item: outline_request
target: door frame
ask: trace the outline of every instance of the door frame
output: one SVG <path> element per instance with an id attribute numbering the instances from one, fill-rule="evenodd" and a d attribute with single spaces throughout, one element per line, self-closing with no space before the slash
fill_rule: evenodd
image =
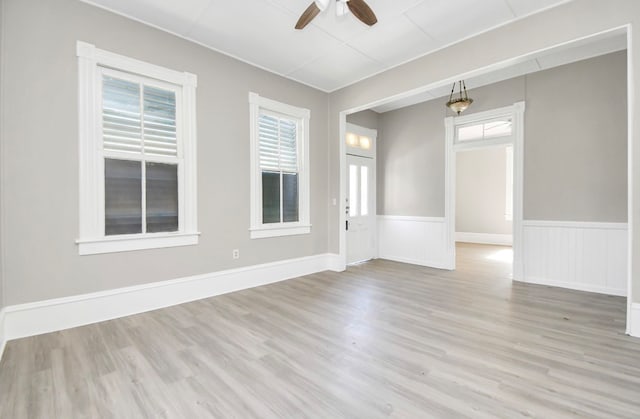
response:
<path id="1" fill-rule="evenodd" d="M 371 216 L 375 218 L 372 227 L 372 232 L 374 243 L 374 259 L 377 259 L 379 254 L 378 245 L 377 199 L 377 151 L 378 133 L 376 129 L 372 129 L 346 122 L 345 129 L 342 136 L 342 144 L 344 148 L 343 156 L 345 163 L 345 193 L 341 203 L 341 213 L 344 219 L 342 225 L 344 230 L 345 250 L 345 263 L 347 263 L 347 242 L 346 221 L 347 217 L 346 210 L 346 200 L 348 197 L 348 187 L 346 176 L 347 165 L 346 160 L 347 155 L 353 155 L 359 157 L 368 158 L 372 160 L 372 171 L 370 181 L 372 185 L 372 198 Z M 346 133 L 353 133 L 357 135 L 366 136 L 372 139 L 372 146 L 370 150 L 365 152 L 353 147 L 346 145 Z"/>
<path id="2" fill-rule="evenodd" d="M 525 102 L 521 101 L 509 106 L 462 116 L 445 118 L 445 136 L 446 140 L 445 155 L 445 223 L 446 269 L 455 270 L 456 262 L 455 234 L 456 196 L 456 155 L 457 151 L 471 150 L 504 145 L 512 145 L 513 149 L 513 262 L 513 280 L 520 280 L 524 279 L 523 248 L 523 174 L 524 152 L 524 120 Z M 455 142 L 455 127 L 500 117 L 512 117 L 512 135 L 508 137 L 484 139 L 460 143 Z"/>

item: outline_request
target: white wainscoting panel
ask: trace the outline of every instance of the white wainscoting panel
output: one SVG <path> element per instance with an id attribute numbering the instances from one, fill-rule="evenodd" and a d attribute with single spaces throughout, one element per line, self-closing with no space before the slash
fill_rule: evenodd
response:
<path id="1" fill-rule="evenodd" d="M 378 215 L 378 258 L 444 269 L 448 268 L 446 249 L 446 227 L 444 217 L 419 217 Z"/>
<path id="2" fill-rule="evenodd" d="M 462 232 L 455 232 L 455 242 L 461 242 L 483 244 L 512 246 L 513 241 L 513 236 L 510 234 L 494 234 L 484 233 Z"/>
<path id="3" fill-rule="evenodd" d="M 524 281 L 528 282 L 607 294 L 623 296 L 627 295 L 627 237 L 628 231 L 626 223 L 575 222 L 555 221 L 539 221 L 525 220 L 523 224 L 524 236 L 523 242 L 524 252 Z"/>
<path id="4" fill-rule="evenodd" d="M 199 275 L 183 278 L 81 295 L 4 307 L 4 341 L 61 330 L 126 316 L 249 288 L 341 267 L 338 255 L 322 254 L 306 257 L 286 260 Z"/>
<path id="5" fill-rule="evenodd" d="M 628 330 L 630 335 L 636 337 L 640 338 L 640 303 L 631 303 L 631 309 L 630 324 Z"/>

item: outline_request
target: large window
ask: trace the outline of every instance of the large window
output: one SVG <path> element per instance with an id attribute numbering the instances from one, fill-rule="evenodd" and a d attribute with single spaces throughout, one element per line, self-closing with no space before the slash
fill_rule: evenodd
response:
<path id="1" fill-rule="evenodd" d="M 261 97 L 253 92 L 249 95 L 251 114 L 251 238 L 257 238 L 310 233 L 309 217 L 308 142 L 308 126 L 310 114 L 308 110 L 291 106 Z"/>
<path id="2" fill-rule="evenodd" d="M 91 254 L 193 244 L 197 243 L 195 211 L 195 76 L 166 69 L 96 49 L 91 45 L 78 42 L 80 101 L 80 198 L 81 202 L 79 254 Z"/>

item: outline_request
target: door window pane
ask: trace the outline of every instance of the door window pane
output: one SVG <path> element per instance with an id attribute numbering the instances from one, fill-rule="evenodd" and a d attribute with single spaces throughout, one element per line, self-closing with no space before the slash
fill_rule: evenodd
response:
<path id="1" fill-rule="evenodd" d="M 147 232 L 151 233 L 158 232 L 165 232 L 178 231 L 178 186 L 177 165 L 171 164 L 152 163 L 146 162 L 146 214 Z"/>
<path id="2" fill-rule="evenodd" d="M 368 215 L 368 166 L 361 166 L 361 176 L 360 180 L 361 192 L 361 203 L 360 212 L 362 216 Z"/>
<path id="3" fill-rule="evenodd" d="M 142 179 L 141 162 L 115 159 L 105 159 L 105 235 L 133 234 L 142 232 Z"/>
<path id="4" fill-rule="evenodd" d="M 350 165 L 349 168 L 349 216 L 353 217 L 358 215 L 357 207 L 358 207 L 358 165 Z"/>
<path id="5" fill-rule="evenodd" d="M 280 223 L 280 173 L 272 172 L 262 172 L 262 201 L 263 207 L 262 209 L 263 223 Z"/>
<path id="6" fill-rule="evenodd" d="M 298 194 L 298 173 L 283 173 L 282 177 L 283 197 L 283 222 L 295 222 L 299 221 Z"/>

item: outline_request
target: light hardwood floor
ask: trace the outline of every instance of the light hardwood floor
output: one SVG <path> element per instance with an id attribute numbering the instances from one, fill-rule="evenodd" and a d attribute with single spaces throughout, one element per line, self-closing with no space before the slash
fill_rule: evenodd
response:
<path id="1" fill-rule="evenodd" d="M 0 364 L 0 418 L 78 417 L 265 418 L 450 418 L 583 417 L 640 418 L 640 340 L 624 336 L 625 300 L 621 298 L 510 282 L 510 265 L 491 259 L 505 249 L 493 246 L 460 245 L 457 271 L 451 272 L 379 260 L 352 267 L 343 273 L 327 272 L 112 321 L 10 342 Z"/>

